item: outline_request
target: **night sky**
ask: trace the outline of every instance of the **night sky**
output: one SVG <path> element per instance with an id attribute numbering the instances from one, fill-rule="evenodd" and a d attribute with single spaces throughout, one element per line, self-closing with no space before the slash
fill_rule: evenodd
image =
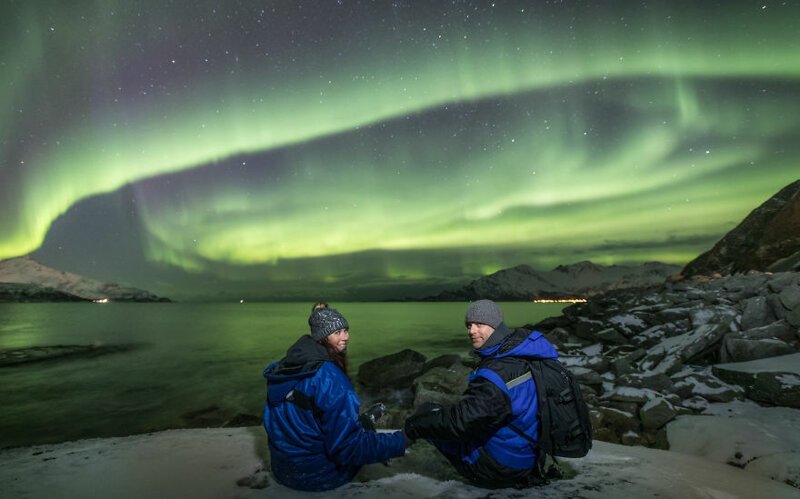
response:
<path id="1" fill-rule="evenodd" d="M 522 262 L 543 270 L 585 259 L 605 264 L 659 261 L 683 264 L 704 251 L 759 204 L 800 175 L 800 2 L 361 2 L 349 0 L 296 2 L 28 1 L 5 0 L 0 7 L 0 259 L 30 254 L 48 265 L 100 279 L 118 281 L 176 297 L 279 299 L 352 299 L 417 296 Z"/>

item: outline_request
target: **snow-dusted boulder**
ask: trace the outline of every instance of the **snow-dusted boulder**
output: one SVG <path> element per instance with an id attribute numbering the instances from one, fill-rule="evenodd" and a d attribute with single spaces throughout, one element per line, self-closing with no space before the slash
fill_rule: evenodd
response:
<path id="1" fill-rule="evenodd" d="M 721 364 L 717 365 L 712 368 L 715 375 L 723 380 L 743 387 L 748 397 L 759 402 L 790 407 L 800 408 L 800 353 L 792 354 L 746 362 Z"/>

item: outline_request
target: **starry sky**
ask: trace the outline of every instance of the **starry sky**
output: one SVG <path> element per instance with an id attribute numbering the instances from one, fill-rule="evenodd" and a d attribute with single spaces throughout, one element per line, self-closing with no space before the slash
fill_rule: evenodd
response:
<path id="1" fill-rule="evenodd" d="M 117 281 L 179 298 L 360 299 L 425 295 L 522 262 L 542 270 L 586 259 L 605 264 L 626 264 L 657 260 L 682 265 L 704 251 L 757 206 L 800 175 L 800 6 L 795 2 L 555 2 L 176 1 L 5 0 L 0 7 L 0 259 L 30 254 L 46 264 L 99 279 Z"/>

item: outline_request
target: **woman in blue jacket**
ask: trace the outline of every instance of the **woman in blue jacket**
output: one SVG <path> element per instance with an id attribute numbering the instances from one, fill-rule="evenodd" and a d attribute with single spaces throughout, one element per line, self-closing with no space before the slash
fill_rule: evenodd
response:
<path id="1" fill-rule="evenodd" d="M 380 433 L 365 431 L 358 414 L 360 402 L 347 375 L 346 349 L 349 338 L 349 323 L 336 309 L 317 305 L 309 318 L 311 334 L 303 336 L 292 345 L 283 359 L 268 366 L 263 372 L 267 382 L 267 401 L 265 405 L 264 424 L 268 437 L 272 470 L 278 482 L 294 489 L 313 491 L 330 490 L 350 482 L 363 465 L 381 462 L 404 455 L 405 443 L 402 432 Z"/>

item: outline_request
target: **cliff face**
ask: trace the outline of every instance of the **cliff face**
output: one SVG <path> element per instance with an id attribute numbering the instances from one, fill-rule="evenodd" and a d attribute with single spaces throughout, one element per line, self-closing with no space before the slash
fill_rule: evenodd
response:
<path id="1" fill-rule="evenodd" d="M 750 270 L 779 272 L 784 271 L 800 271 L 800 179 L 787 186 L 749 214 L 738 226 L 726 235 L 710 250 L 689 263 L 681 273 L 685 275 L 706 275 L 714 273 L 729 274 L 745 272 Z"/>
<path id="2" fill-rule="evenodd" d="M 638 266 L 604 266 L 585 261 L 569 265 L 561 265 L 550 271 L 538 271 L 527 265 L 520 265 L 509 269 L 505 269 L 478 279 L 460 289 L 444 292 L 428 299 L 441 301 L 487 299 L 516 301 L 544 298 L 587 297 L 610 290 L 645 287 L 661 283 L 668 277 L 678 272 L 680 267 L 656 262 L 651 262 Z"/>
<path id="3" fill-rule="evenodd" d="M 75 274 L 59 271 L 41 264 L 29 257 L 21 257 L 0 261 L 0 283 L 4 283 L 6 301 L 63 301 L 65 295 L 71 295 L 80 299 L 90 300 L 105 299 L 116 301 L 152 302 L 171 301 L 140 289 L 121 286 L 115 283 L 102 282 L 86 278 Z M 21 299 L 12 300 L 15 296 Z M 48 295 L 54 299 L 49 300 Z M 38 291 L 33 290 L 38 287 Z"/>

